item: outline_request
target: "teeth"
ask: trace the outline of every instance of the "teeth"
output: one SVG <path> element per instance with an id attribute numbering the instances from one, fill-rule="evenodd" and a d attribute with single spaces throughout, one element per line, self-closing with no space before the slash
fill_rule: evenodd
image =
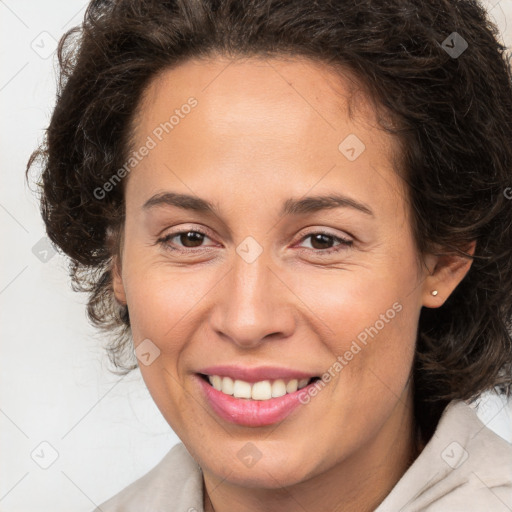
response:
<path id="1" fill-rule="evenodd" d="M 286 388 L 287 393 L 292 393 L 298 390 L 298 380 L 296 379 L 292 379 L 287 383 Z"/>
<path id="2" fill-rule="evenodd" d="M 221 382 L 221 387 L 220 391 L 224 392 L 225 394 L 232 395 L 234 394 L 234 383 L 232 379 L 228 377 L 225 377 L 221 379 L 220 376 Z"/>
<path id="3" fill-rule="evenodd" d="M 286 394 L 286 385 L 284 381 L 285 380 L 279 379 L 275 381 L 274 381 L 272 385 L 272 392 L 271 390 L 272 397 L 278 397 L 282 396 Z"/>
<path id="4" fill-rule="evenodd" d="M 244 381 L 239 380 L 235 380 L 233 390 L 233 396 L 237 398 L 251 398 L 251 384 Z"/>
<path id="5" fill-rule="evenodd" d="M 261 381 L 253 384 L 252 387 L 251 398 L 254 400 L 267 400 L 272 398 L 272 388 L 269 380 L 264 380 L 266 381 Z"/>
<path id="6" fill-rule="evenodd" d="M 210 382 L 215 389 L 220 391 L 222 388 L 222 378 L 219 376 L 215 375 L 215 376 L 210 377 Z"/>
<path id="7" fill-rule="evenodd" d="M 298 382 L 298 389 L 301 389 L 307 385 L 309 381 L 309 379 L 300 379 Z"/>
<path id="8" fill-rule="evenodd" d="M 288 393 L 292 393 L 306 386 L 310 381 L 310 379 L 292 379 L 286 382 L 282 379 L 278 379 L 272 382 L 269 380 L 260 381 L 252 384 L 245 381 L 239 380 L 234 381 L 229 377 L 223 377 L 216 375 L 208 376 L 210 384 L 217 390 L 229 395 L 232 395 L 237 398 L 242 398 L 256 400 L 267 400 L 282 396 Z"/>

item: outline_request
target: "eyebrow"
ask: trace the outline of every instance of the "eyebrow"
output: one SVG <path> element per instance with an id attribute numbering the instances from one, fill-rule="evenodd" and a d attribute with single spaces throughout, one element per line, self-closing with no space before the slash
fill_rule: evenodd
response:
<path id="1" fill-rule="evenodd" d="M 349 197 L 339 194 L 323 195 L 311 196 L 299 199 L 289 198 L 283 204 L 279 217 L 290 215 L 298 215 L 317 212 L 322 210 L 343 207 L 355 209 L 367 215 L 374 216 L 373 212 L 368 206 Z M 220 213 L 218 207 L 207 200 L 186 194 L 167 192 L 154 195 L 144 203 L 143 208 L 145 210 L 161 206 L 170 206 L 207 213 L 220 217 Z"/>

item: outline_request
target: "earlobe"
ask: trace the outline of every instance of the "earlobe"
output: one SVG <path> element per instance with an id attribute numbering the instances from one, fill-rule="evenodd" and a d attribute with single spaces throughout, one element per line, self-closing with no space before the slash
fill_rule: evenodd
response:
<path id="1" fill-rule="evenodd" d="M 424 281 L 423 286 L 423 306 L 431 308 L 440 308 L 467 274 L 472 264 L 472 259 L 456 253 L 451 253 L 435 256 L 430 254 L 428 260 L 432 266 L 427 265 L 431 270 L 429 274 Z M 477 241 L 473 241 L 465 252 L 473 256 Z"/>

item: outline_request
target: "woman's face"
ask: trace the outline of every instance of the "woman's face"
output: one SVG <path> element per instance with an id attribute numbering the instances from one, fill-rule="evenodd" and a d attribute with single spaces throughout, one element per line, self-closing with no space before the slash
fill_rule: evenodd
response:
<path id="1" fill-rule="evenodd" d="M 346 106 L 347 82 L 328 67 L 303 59 L 266 61 L 254 58 L 232 62 L 219 58 L 201 62 L 190 61 L 160 75 L 146 91 L 135 125 L 133 150 L 138 151 L 125 188 L 126 218 L 120 275 L 115 278 L 116 298 L 127 303 L 142 375 L 160 411 L 207 473 L 232 484 L 271 488 L 292 485 L 318 475 L 338 465 L 366 457 L 384 462 L 407 440 L 412 411 L 410 375 L 420 308 L 433 299 L 415 250 L 403 184 L 392 165 L 390 156 L 397 142 L 379 129 L 369 104 L 361 96 L 351 121 Z M 324 378 L 293 393 L 309 377 Z M 222 377 L 212 379 L 218 390 L 199 374 Z M 232 377 L 236 399 L 227 377 Z"/>

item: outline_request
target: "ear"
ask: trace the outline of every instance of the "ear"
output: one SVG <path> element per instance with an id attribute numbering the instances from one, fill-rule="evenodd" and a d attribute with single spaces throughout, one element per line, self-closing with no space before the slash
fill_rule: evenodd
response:
<path id="1" fill-rule="evenodd" d="M 124 239 L 123 234 L 123 226 L 119 227 L 116 229 L 110 226 L 106 230 L 106 244 L 112 257 L 111 264 L 112 283 L 115 299 L 122 305 L 126 305 L 127 303 L 125 290 L 122 277 L 122 269 L 121 262 Z"/>
<path id="2" fill-rule="evenodd" d="M 115 297 L 118 302 L 123 305 L 127 305 L 126 295 L 122 277 L 121 267 L 118 256 L 112 257 L 112 270 L 111 268 L 112 276 L 112 283 Z"/>
<path id="3" fill-rule="evenodd" d="M 448 254 L 440 255 L 428 254 L 424 259 L 429 272 L 423 283 L 422 302 L 424 307 L 435 308 L 442 306 L 449 296 L 463 279 L 471 267 L 472 259 L 463 256 L 458 254 Z M 466 251 L 469 255 L 474 255 L 476 245 L 476 241 L 472 241 Z M 437 290 L 437 295 L 432 295 L 433 290 Z"/>

